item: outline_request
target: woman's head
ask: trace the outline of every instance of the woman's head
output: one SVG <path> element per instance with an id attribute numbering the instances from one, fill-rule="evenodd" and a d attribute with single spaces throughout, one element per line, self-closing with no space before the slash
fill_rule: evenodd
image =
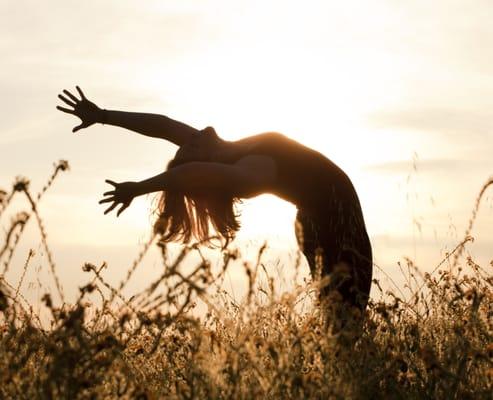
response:
<path id="1" fill-rule="evenodd" d="M 158 206 L 159 216 L 154 226 L 155 231 L 161 235 L 164 241 L 178 240 L 188 244 L 193 238 L 209 244 L 214 237 L 219 238 L 225 247 L 234 237 L 236 232 L 240 227 L 235 209 L 235 205 L 239 200 L 228 193 L 207 192 L 193 193 L 182 193 L 174 191 L 163 191 L 160 195 Z M 217 135 L 213 128 L 206 128 L 195 140 L 179 148 L 174 159 L 170 161 L 167 168 L 168 170 L 188 162 L 197 161 L 212 161 L 214 153 L 222 141 Z"/>
<path id="2" fill-rule="evenodd" d="M 192 161 L 210 161 L 214 158 L 214 154 L 218 151 L 219 146 L 225 142 L 219 138 L 213 127 L 207 127 L 191 141 L 183 145 L 178 149 L 172 162 L 176 163 L 176 165 Z"/>

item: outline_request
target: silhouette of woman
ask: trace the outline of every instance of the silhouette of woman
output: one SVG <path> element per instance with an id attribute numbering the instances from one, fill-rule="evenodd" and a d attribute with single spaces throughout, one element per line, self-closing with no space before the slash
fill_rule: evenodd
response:
<path id="1" fill-rule="evenodd" d="M 263 193 L 271 193 L 297 206 L 296 231 L 299 244 L 306 257 L 313 276 L 318 274 L 328 282 L 320 291 L 321 299 L 334 298 L 342 300 L 341 304 L 356 307 L 363 312 L 366 307 L 372 278 L 372 253 L 359 200 L 351 181 L 343 171 L 323 155 L 279 133 L 263 133 L 236 141 L 222 140 L 211 127 L 199 130 L 162 115 L 105 110 L 88 100 L 80 88 L 76 86 L 80 99 L 65 89 L 58 97 L 71 108 L 56 106 L 59 110 L 79 117 L 82 123 L 74 128 L 73 133 L 97 123 L 119 126 L 147 136 L 164 139 L 178 145 L 179 149 L 165 172 L 139 182 L 117 182 L 106 180 L 113 188 L 105 193 L 100 203 L 110 203 L 105 215 L 120 205 L 117 216 L 125 210 L 136 196 L 154 192 L 162 192 L 159 203 L 159 217 L 154 227 L 166 241 L 177 240 L 187 243 L 193 238 L 207 241 L 211 227 L 227 245 L 240 227 L 233 207 L 240 198 L 250 198 Z"/>

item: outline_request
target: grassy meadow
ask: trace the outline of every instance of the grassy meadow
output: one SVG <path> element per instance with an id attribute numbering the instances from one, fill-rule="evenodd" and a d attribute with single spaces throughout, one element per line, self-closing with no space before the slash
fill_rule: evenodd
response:
<path id="1" fill-rule="evenodd" d="M 250 290 L 239 305 L 221 288 L 228 266 L 240 256 L 236 250 L 224 250 L 221 269 L 214 268 L 204 256 L 194 268 L 183 268 L 183 259 L 195 246 L 185 247 L 178 257 L 170 259 L 166 246 L 155 237 L 145 246 L 120 285 L 112 286 L 105 277 L 105 265 L 82 265 L 88 280 L 81 282 L 78 300 L 70 304 L 63 301 L 63 292 L 52 254 L 42 216 L 37 206 L 58 175 L 69 167 L 61 160 L 39 194 L 31 193 L 27 179 L 17 178 L 11 187 L 2 186 L 0 193 L 0 219 L 5 232 L 0 245 L 0 399 L 77 399 L 81 398 L 182 399 L 493 399 L 493 265 L 478 265 L 465 251 L 483 195 L 493 181 L 489 180 L 480 191 L 463 241 L 428 273 L 422 273 L 409 259 L 404 267 L 407 287 L 393 291 L 383 291 L 374 279 L 375 293 L 368 306 L 362 327 L 337 332 L 333 323 L 317 305 L 315 293 L 320 282 L 307 282 L 286 294 L 278 295 L 272 277 L 261 282 L 258 278 L 264 268 L 261 249 L 256 263 L 244 263 Z M 52 292 L 40 294 L 43 306 L 50 316 L 48 323 L 41 319 L 20 289 L 33 253 L 26 254 L 24 265 L 14 265 L 12 261 L 28 224 L 37 224 L 54 288 Z M 121 290 L 131 278 L 151 246 L 159 246 L 163 256 L 162 275 L 141 292 L 127 299 Z M 31 209 L 12 214 L 9 207 L 22 196 L 27 197 Z M 5 276 L 10 269 L 22 271 L 18 282 L 9 282 Z M 192 312 L 198 302 L 205 304 L 207 312 L 199 318 Z M 88 302 L 99 304 L 89 309 Z M 305 301 L 309 306 L 299 307 Z"/>

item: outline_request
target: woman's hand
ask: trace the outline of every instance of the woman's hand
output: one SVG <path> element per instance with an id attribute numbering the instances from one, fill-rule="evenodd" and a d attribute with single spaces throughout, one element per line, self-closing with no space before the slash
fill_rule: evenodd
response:
<path id="1" fill-rule="evenodd" d="M 113 203 L 106 209 L 104 213 L 105 215 L 112 211 L 116 207 L 121 203 L 122 205 L 118 211 L 116 216 L 119 216 L 131 203 L 134 197 L 138 195 L 137 189 L 139 184 L 136 182 L 127 182 L 117 183 L 113 181 L 109 180 L 105 180 L 105 182 L 113 186 L 114 186 L 114 190 L 109 191 L 104 193 L 104 198 L 98 202 L 101 204 L 111 202 Z"/>
<path id="2" fill-rule="evenodd" d="M 86 128 L 97 122 L 103 121 L 103 111 L 95 104 L 87 99 L 81 89 L 77 85 L 76 88 L 81 98 L 79 99 L 67 90 L 63 90 L 63 92 L 66 96 L 59 94 L 58 97 L 60 99 L 69 106 L 73 108 L 73 109 L 57 106 L 57 109 L 63 112 L 75 115 L 81 119 L 81 124 L 73 128 L 72 132 L 76 132 L 81 129 Z"/>

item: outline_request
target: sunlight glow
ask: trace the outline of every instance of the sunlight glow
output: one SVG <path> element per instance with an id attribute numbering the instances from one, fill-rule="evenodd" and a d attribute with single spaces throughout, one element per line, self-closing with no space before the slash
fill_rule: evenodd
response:
<path id="1" fill-rule="evenodd" d="M 279 131 L 306 145 L 322 152 L 344 169 L 352 177 L 361 175 L 361 170 L 367 165 L 393 159 L 399 144 L 392 140 L 374 140 L 375 135 L 366 122 L 368 115 L 394 100 L 395 93 L 389 89 L 382 93 L 381 86 L 387 79 L 388 71 L 396 66 L 396 60 L 384 52 L 376 57 L 364 47 L 354 47 L 355 37 L 339 38 L 340 20 L 327 25 L 318 20 L 322 17 L 312 15 L 304 21 L 297 16 L 301 12 L 306 12 L 307 8 L 290 6 L 283 8 L 281 25 L 296 21 L 296 30 L 285 29 L 290 37 L 279 37 L 271 32 L 270 20 L 276 19 L 280 7 L 264 6 L 261 16 L 233 13 L 222 21 L 224 33 L 215 35 L 215 40 L 206 47 L 181 56 L 172 66 L 165 60 L 148 66 L 137 77 L 135 90 L 146 91 L 150 88 L 162 94 L 158 105 L 167 113 L 200 128 L 212 124 L 223 138 L 231 140 L 266 131 Z M 293 243 L 294 206 L 268 196 L 263 196 L 245 203 L 242 234 L 254 236 L 261 234 L 272 237 L 276 231 L 289 232 L 287 242 Z M 369 24 L 374 26 L 380 22 L 363 20 L 354 28 L 363 33 Z M 200 9 L 207 21 L 217 9 Z M 253 17 L 256 22 L 256 30 L 248 30 Z M 140 218 L 134 209 L 132 220 Z M 357 188 L 364 183 L 354 181 Z M 239 34 L 231 36 L 230 29 Z"/>
<path id="2" fill-rule="evenodd" d="M 138 253 L 134 245 L 145 242 L 152 231 L 152 196 L 139 198 L 117 219 L 115 215 L 104 216 L 98 201 L 106 189 L 105 177 L 117 181 L 142 180 L 162 172 L 177 147 L 164 141 L 145 138 L 120 128 L 97 124 L 75 135 L 70 130 L 79 122 L 55 110 L 58 91 L 80 85 L 92 101 L 107 109 L 160 113 L 200 128 L 213 125 L 221 137 L 231 140 L 266 131 L 278 131 L 326 155 L 348 173 L 359 195 L 377 263 L 388 263 L 390 272 L 399 257 L 420 252 L 419 240 L 425 260 L 437 261 L 437 248 L 448 251 L 456 245 L 469 220 L 478 190 L 491 173 L 493 88 L 492 51 L 488 38 L 492 37 L 491 13 L 486 3 L 435 1 L 398 2 L 391 0 L 329 2 L 322 0 L 291 1 L 235 0 L 152 0 L 141 2 L 122 0 L 76 2 L 71 0 L 49 7 L 43 2 L 12 2 L 3 8 L 0 81 L 2 86 L 1 142 L 3 147 L 0 176 L 5 190 L 14 176 L 25 175 L 31 180 L 33 194 L 40 190 L 51 172 L 51 162 L 62 158 L 70 161 L 71 173 L 57 181 L 40 206 L 50 241 L 66 248 L 66 264 L 76 268 L 96 251 L 104 262 L 106 247 L 113 247 L 116 266 Z M 293 230 L 295 207 L 272 196 L 260 196 L 242 204 L 242 228 L 237 237 L 245 242 L 268 239 L 296 248 Z M 476 250 L 491 261 L 491 208 L 488 203 L 479 214 L 481 219 L 474 228 L 486 239 L 475 241 Z"/>

